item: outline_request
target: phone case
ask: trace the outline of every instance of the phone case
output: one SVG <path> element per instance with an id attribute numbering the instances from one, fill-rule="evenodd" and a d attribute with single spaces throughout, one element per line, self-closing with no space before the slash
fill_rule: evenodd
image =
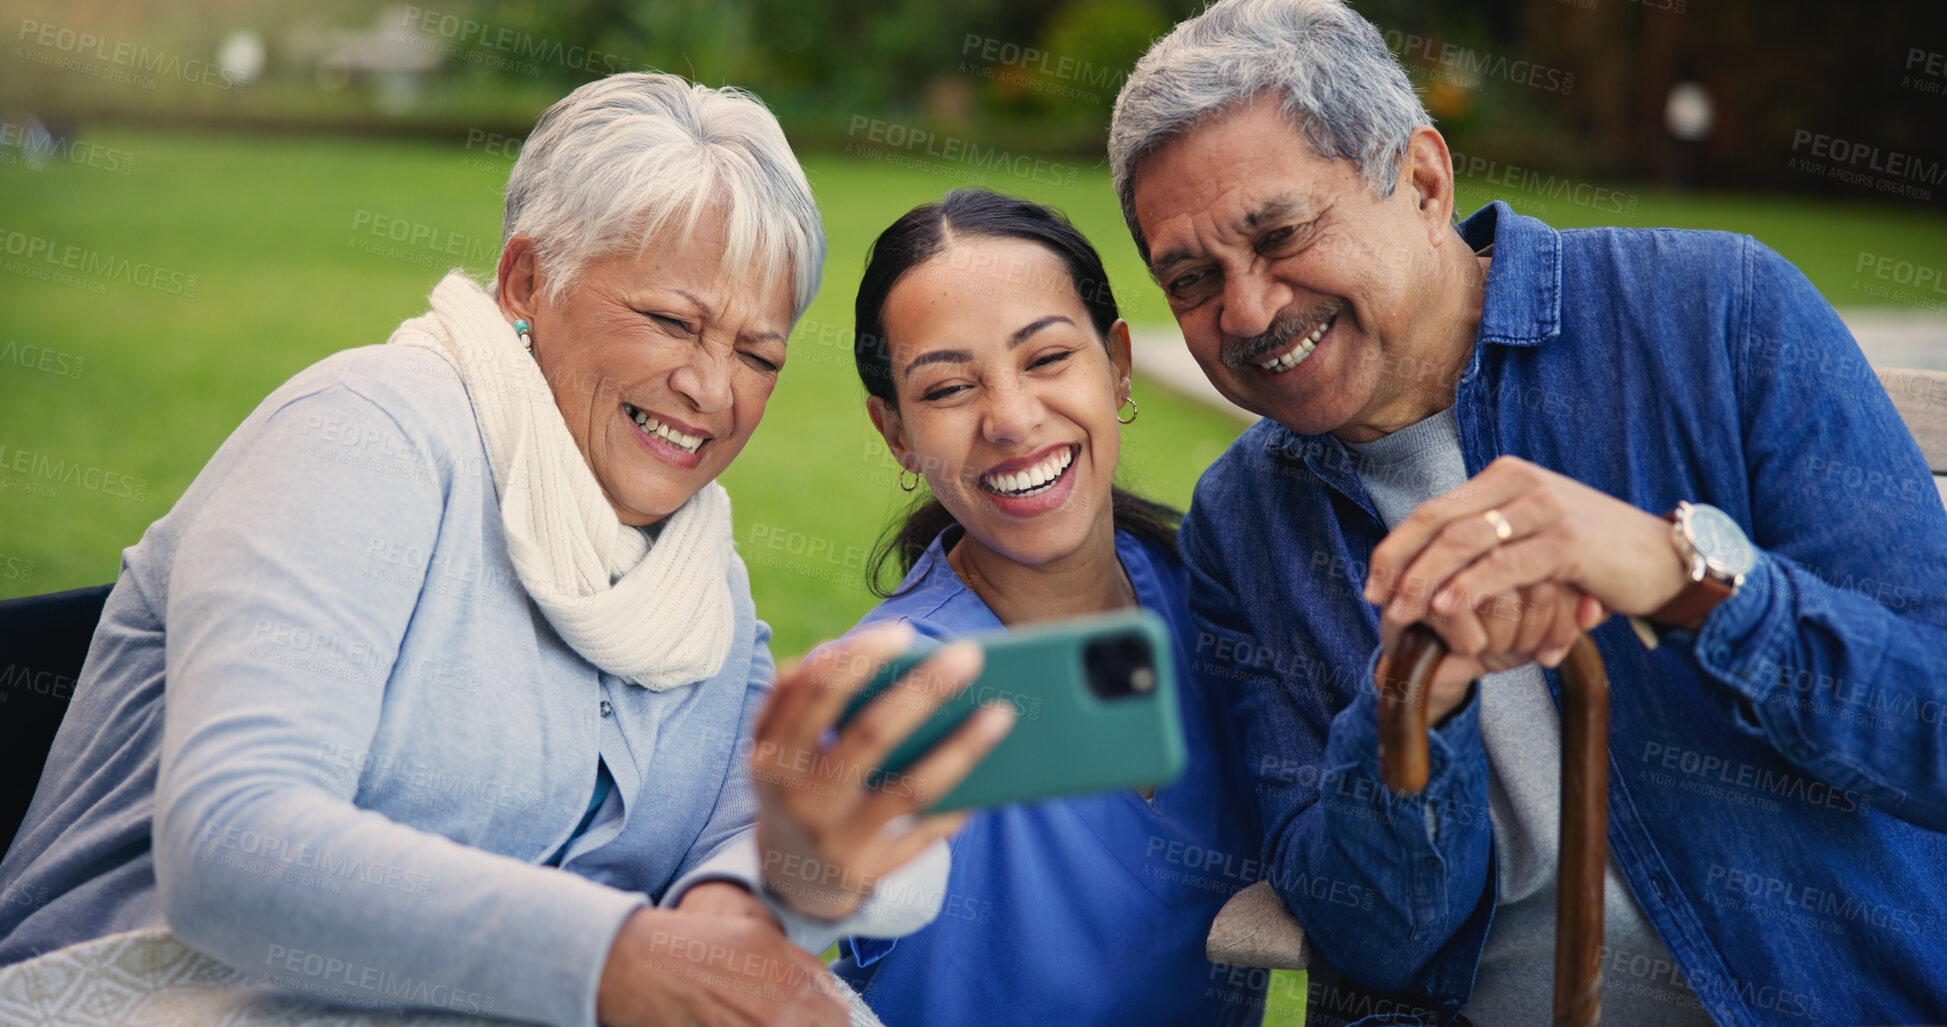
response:
<path id="1" fill-rule="evenodd" d="M 919 789 L 925 784 L 902 773 L 983 703 L 1009 701 L 1018 715 L 1012 731 L 957 786 L 930 806 L 937 811 L 989 806 L 1061 795 L 1168 784 L 1181 773 L 1186 761 L 1170 632 L 1159 616 L 1144 610 L 1132 610 L 965 636 L 982 644 L 986 659 L 981 674 L 896 747 L 883 764 L 880 788 Z M 1099 642 L 1131 656 L 1146 645 L 1153 686 L 1125 695 L 1105 697 L 1090 689 L 1086 660 L 1090 645 Z M 854 697 L 840 725 L 939 646 L 925 641 L 887 665 Z"/>

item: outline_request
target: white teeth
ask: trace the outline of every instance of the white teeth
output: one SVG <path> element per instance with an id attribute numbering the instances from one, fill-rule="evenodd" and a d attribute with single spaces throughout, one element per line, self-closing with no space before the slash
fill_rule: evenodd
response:
<path id="1" fill-rule="evenodd" d="M 1303 337 L 1297 346 L 1276 358 L 1262 362 L 1258 366 L 1273 374 L 1281 373 L 1295 366 L 1309 356 L 1325 333 L 1331 326 L 1337 315 L 1336 314 L 1317 325 Z"/>
<path id="2" fill-rule="evenodd" d="M 629 407 L 636 424 L 646 432 L 659 438 L 688 453 L 693 453 L 706 441 L 703 437 L 691 435 L 674 429 L 638 408 Z"/>
<path id="3" fill-rule="evenodd" d="M 1019 472 L 983 475 L 982 483 L 984 487 L 997 493 L 1015 496 L 1036 494 L 1051 486 L 1074 461 L 1074 447 L 1065 447 L 1035 466 Z"/>

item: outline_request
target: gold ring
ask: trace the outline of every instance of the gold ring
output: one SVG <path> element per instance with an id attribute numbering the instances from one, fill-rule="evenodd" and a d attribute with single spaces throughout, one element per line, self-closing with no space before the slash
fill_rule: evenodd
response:
<path id="1" fill-rule="evenodd" d="M 1494 532 L 1498 543 L 1507 541 L 1513 536 L 1513 529 L 1511 524 L 1505 516 L 1497 509 L 1490 509 L 1483 514 L 1484 519 L 1490 524 Z"/>

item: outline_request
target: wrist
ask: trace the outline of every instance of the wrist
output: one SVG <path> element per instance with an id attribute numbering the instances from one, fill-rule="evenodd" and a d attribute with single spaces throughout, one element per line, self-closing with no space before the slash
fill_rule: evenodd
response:
<path id="1" fill-rule="evenodd" d="M 644 962 L 635 951 L 637 938 L 644 932 L 651 931 L 654 919 L 662 911 L 646 906 L 635 909 L 623 922 L 612 941 L 598 980 L 596 1003 L 596 1022 L 603 1024 L 622 1022 L 625 1018 L 630 997 L 635 993 L 629 980 L 638 973 Z"/>
<path id="2" fill-rule="evenodd" d="M 742 882 L 728 879 L 705 880 L 693 885 L 685 891 L 675 908 L 681 911 L 716 916 L 757 918 L 776 924 L 777 918 L 771 909 Z"/>
<path id="3" fill-rule="evenodd" d="M 858 873 L 845 864 L 805 853 L 817 847 L 810 838 L 794 838 L 800 844 L 787 848 L 772 844 L 770 839 L 775 837 L 760 822 L 756 838 L 760 859 L 759 882 L 762 900 L 813 920 L 831 923 L 847 918 L 861 907 L 876 883 L 871 876 Z"/>
<path id="4" fill-rule="evenodd" d="M 870 888 L 848 888 L 839 883 L 821 883 L 807 874 L 808 879 L 789 876 L 778 879 L 767 873 L 762 882 L 765 897 L 795 914 L 816 921 L 829 924 L 843 920 L 857 912 L 863 905 Z M 806 860 L 804 865 L 808 867 L 815 865 L 813 861 Z M 840 871 L 840 876 L 847 876 L 846 872 Z"/>
<path id="5" fill-rule="evenodd" d="M 1666 628 L 1698 629 L 1715 608 L 1735 594 L 1755 561 L 1755 551 L 1739 524 L 1723 511 L 1703 503 L 1680 502 L 1664 519 L 1668 522 L 1670 544 L 1684 570 L 1685 582 L 1679 590 L 1647 614 L 1649 620 Z"/>

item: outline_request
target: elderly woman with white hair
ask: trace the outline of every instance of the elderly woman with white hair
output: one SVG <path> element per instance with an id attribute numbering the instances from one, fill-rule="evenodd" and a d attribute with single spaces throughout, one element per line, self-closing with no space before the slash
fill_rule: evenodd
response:
<path id="1" fill-rule="evenodd" d="M 826 243 L 808 185 L 773 117 L 747 93 L 631 73 L 586 84 L 544 114 L 510 175 L 503 251 L 491 291 L 456 273 L 384 344 L 341 352 L 301 372 L 264 401 L 222 446 L 175 506 L 128 551 L 31 809 L 0 871 L 0 887 L 35 901 L 0 905 L 0 966 L 117 932 L 164 925 L 193 947 L 278 985 L 348 1001 L 437 1006 L 547 1023 L 845 1022 L 813 952 L 841 934 L 903 935 L 937 912 L 951 817 L 917 815 L 928 788 L 872 789 L 844 767 L 870 766 L 978 667 L 977 650 L 947 649 L 835 737 L 830 730 L 846 695 L 904 640 L 885 634 L 820 656 L 778 680 L 732 539 L 730 502 L 716 479 L 753 434 L 785 362 L 787 335 L 816 292 Z M 947 789 L 1006 731 L 1006 714 L 983 713 L 912 773 Z"/>

